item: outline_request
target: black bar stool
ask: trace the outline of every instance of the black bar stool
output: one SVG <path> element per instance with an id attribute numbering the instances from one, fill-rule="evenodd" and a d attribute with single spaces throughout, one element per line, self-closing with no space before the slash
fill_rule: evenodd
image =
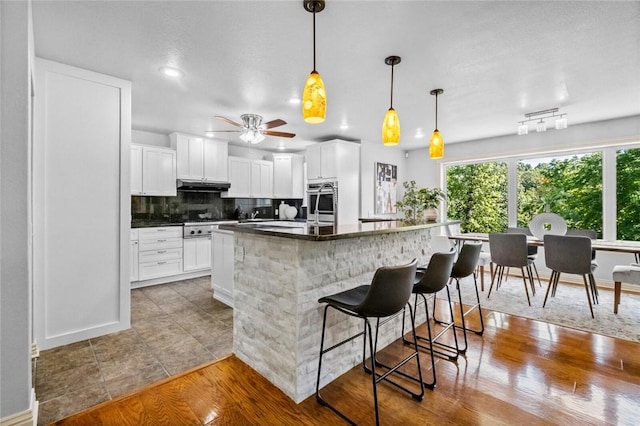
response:
<path id="1" fill-rule="evenodd" d="M 464 343 L 464 348 L 458 348 L 458 353 L 465 353 L 468 346 L 466 331 L 470 331 L 481 336 L 484 331 L 484 325 L 478 290 L 476 270 L 482 248 L 482 244 L 476 243 L 464 243 L 458 257 L 452 269 L 450 279 L 456 281 L 456 289 L 458 293 L 459 305 L 461 321 L 461 325 L 457 325 L 453 315 L 451 315 L 451 322 L 440 320 L 435 317 L 435 304 L 436 300 L 434 297 L 434 321 L 443 325 L 452 324 L 455 329 L 460 329 L 463 331 Z M 476 296 L 476 300 L 465 312 L 460 289 L 460 279 L 473 275 Z M 467 327 L 465 318 L 477 308 L 480 321 L 480 329 L 472 329 Z M 451 347 L 449 349 L 453 350 L 455 348 Z"/>
<path id="2" fill-rule="evenodd" d="M 434 354 L 436 354 L 446 357 L 450 360 L 455 361 L 458 357 L 458 342 L 453 323 L 447 325 L 434 336 L 431 329 L 429 312 L 426 294 L 432 297 L 439 291 L 446 287 L 449 300 L 449 307 L 451 316 L 453 317 L 453 313 L 449 290 L 447 284 L 449 280 L 453 265 L 455 254 L 455 250 L 448 253 L 437 253 L 433 254 L 426 268 L 418 268 L 416 272 L 415 282 L 412 291 L 415 295 L 413 315 L 415 316 L 417 312 L 418 295 L 423 299 L 426 317 L 426 325 L 428 333 L 428 337 L 418 335 L 414 336 L 419 340 L 427 341 L 428 346 L 417 344 L 420 348 L 428 350 L 431 356 L 432 372 L 433 377 L 431 382 L 423 382 L 426 387 L 433 389 L 436 384 L 436 378 Z M 438 341 L 441 336 L 450 329 L 453 333 L 455 347 L 451 347 Z M 412 343 L 404 338 L 404 316 L 402 329 L 403 341 L 405 344 Z M 434 345 L 444 348 L 445 352 L 434 348 Z M 446 352 L 448 349 L 452 353 Z"/>
<path id="3" fill-rule="evenodd" d="M 342 418 L 352 424 L 356 424 L 322 397 L 319 390 L 323 355 L 332 350 L 363 335 L 363 365 L 366 371 L 371 373 L 372 379 L 376 425 L 379 425 L 379 415 L 377 391 L 377 383 L 384 380 L 408 393 L 416 400 L 422 400 L 424 396 L 424 389 L 417 343 L 415 336 L 414 314 L 409 301 L 412 292 L 417 264 L 415 258 L 410 264 L 399 266 L 387 266 L 379 268 L 375 273 L 370 285 L 365 285 L 318 299 L 318 303 L 326 303 L 324 313 L 316 389 L 316 398 L 319 403 L 330 408 Z M 397 364 L 381 374 L 375 371 L 377 367 L 382 365 L 374 361 L 377 348 L 377 330 L 380 325 L 380 319 L 393 316 L 400 312 L 404 313 L 405 306 L 409 306 L 413 334 L 415 351 Z M 324 343 L 328 310 L 330 307 L 348 315 L 363 319 L 364 323 L 364 330 L 326 349 Z M 413 392 L 407 388 L 389 379 L 389 375 L 415 357 L 419 377 L 411 379 L 419 384 L 419 392 Z M 366 352 L 367 334 L 369 339 L 370 361 L 370 368 L 366 366 Z M 369 318 L 376 318 L 376 340 L 372 336 L 372 329 Z"/>

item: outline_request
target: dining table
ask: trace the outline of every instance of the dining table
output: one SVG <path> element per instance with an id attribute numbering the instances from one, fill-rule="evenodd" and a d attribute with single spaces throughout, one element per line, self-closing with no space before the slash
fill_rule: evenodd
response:
<path id="1" fill-rule="evenodd" d="M 592 249 L 599 251 L 605 251 L 623 253 L 629 253 L 634 254 L 637 263 L 640 263 L 640 241 L 629 241 L 617 240 L 613 241 L 600 239 L 592 240 Z M 474 241 L 489 242 L 489 233 L 461 233 L 449 235 L 449 239 L 453 240 L 457 244 L 461 244 L 465 241 Z M 527 235 L 527 242 L 529 245 L 540 246 L 544 246 L 543 240 L 533 236 Z"/>

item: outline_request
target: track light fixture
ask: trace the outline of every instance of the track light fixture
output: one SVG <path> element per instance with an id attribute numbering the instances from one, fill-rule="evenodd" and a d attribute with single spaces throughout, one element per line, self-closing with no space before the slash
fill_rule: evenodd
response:
<path id="1" fill-rule="evenodd" d="M 305 122 L 312 124 L 318 124 L 324 122 L 326 115 L 326 90 L 322 79 L 316 68 L 316 54 L 315 31 L 315 15 L 325 9 L 325 0 L 303 0 L 303 6 L 308 12 L 313 13 L 313 69 L 307 79 L 303 90 L 302 105 L 302 111 Z"/>
<path id="2" fill-rule="evenodd" d="M 555 118 L 555 129 L 558 130 L 566 129 L 568 125 L 567 122 L 566 113 L 559 113 L 559 108 L 553 108 L 524 114 L 525 120 L 519 122 L 517 135 L 524 135 L 528 134 L 528 122 L 533 121 L 537 121 L 536 128 L 536 132 L 545 132 L 547 128 L 545 120 Z"/>
<path id="3" fill-rule="evenodd" d="M 430 91 L 430 94 L 436 96 L 435 107 L 435 129 L 431 137 L 429 147 L 429 153 L 431 159 L 439 159 L 443 157 L 444 153 L 444 142 L 442 137 L 438 129 L 437 121 L 438 115 L 438 104 L 437 100 L 439 95 L 443 94 L 443 89 L 435 89 Z"/>
<path id="4" fill-rule="evenodd" d="M 385 63 L 391 66 L 391 84 L 390 107 L 386 113 L 383 121 L 382 130 L 382 141 L 384 146 L 394 146 L 399 144 L 401 132 L 400 124 L 398 115 L 393 107 L 393 76 L 394 66 L 401 62 L 401 58 L 398 56 L 390 56 L 385 59 Z"/>

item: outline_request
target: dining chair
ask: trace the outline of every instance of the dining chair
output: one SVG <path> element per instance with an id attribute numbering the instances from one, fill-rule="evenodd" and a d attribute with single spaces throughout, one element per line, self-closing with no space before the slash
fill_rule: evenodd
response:
<path id="1" fill-rule="evenodd" d="M 527 300 L 529 305 L 531 305 L 527 284 L 527 277 L 531 287 L 532 295 L 535 295 L 535 288 L 531 266 L 532 261 L 528 256 L 527 239 L 526 235 L 517 233 L 489 233 L 489 243 L 492 261 L 496 266 L 492 279 L 487 298 L 489 298 L 493 288 L 496 284 L 498 289 L 505 275 L 505 268 L 520 268 L 522 275 Z"/>
<path id="2" fill-rule="evenodd" d="M 575 235 L 549 235 L 544 235 L 545 265 L 552 271 L 542 308 L 544 308 L 550 292 L 554 298 L 561 273 L 567 273 L 571 274 L 582 275 L 592 318 L 595 318 L 593 311 L 592 298 L 594 303 L 597 303 L 594 277 L 593 272 L 597 266 L 591 260 L 592 247 L 590 238 L 585 236 Z"/>
<path id="3" fill-rule="evenodd" d="M 574 236 L 585 236 L 589 238 L 593 241 L 597 239 L 597 233 L 595 230 L 587 229 L 568 229 L 565 235 Z M 591 260 L 595 270 L 598 265 L 596 258 L 596 250 L 592 248 L 591 255 Z M 599 299 L 598 291 L 596 286 L 591 290 L 595 293 L 592 296 L 596 304 Z"/>
<path id="4" fill-rule="evenodd" d="M 636 263 L 629 265 L 615 265 L 612 272 L 612 275 L 614 283 L 614 314 L 618 314 L 618 307 L 620 303 L 621 291 L 621 284 L 624 283 L 640 285 L 640 264 Z"/>
<path id="5" fill-rule="evenodd" d="M 540 287 L 541 286 L 541 282 L 537 267 L 535 262 L 538 256 L 538 247 L 529 243 L 527 247 L 528 249 L 528 257 L 533 261 L 532 264 L 533 271 L 534 271 Z M 520 233 L 524 234 L 528 236 L 533 236 L 530 229 L 525 227 L 507 227 L 507 233 Z"/>

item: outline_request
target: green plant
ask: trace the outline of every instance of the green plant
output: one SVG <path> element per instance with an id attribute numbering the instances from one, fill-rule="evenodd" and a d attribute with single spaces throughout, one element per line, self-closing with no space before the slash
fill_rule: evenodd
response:
<path id="1" fill-rule="evenodd" d="M 437 209 L 442 201 L 446 200 L 446 194 L 439 188 L 417 188 L 415 180 L 403 181 L 404 194 L 401 200 L 396 202 L 396 206 L 403 211 L 405 218 L 405 222 L 412 224 L 425 222 L 424 211 L 431 208 Z"/>

